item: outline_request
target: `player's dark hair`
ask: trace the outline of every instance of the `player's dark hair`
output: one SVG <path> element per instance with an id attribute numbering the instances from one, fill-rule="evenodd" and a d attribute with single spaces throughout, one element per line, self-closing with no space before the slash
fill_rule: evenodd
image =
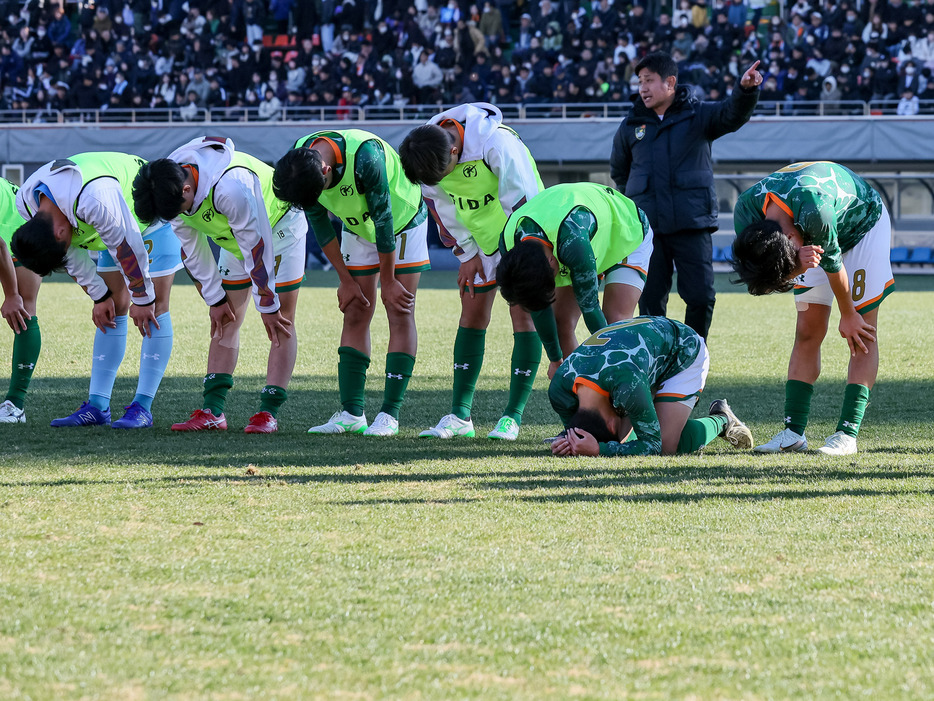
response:
<path id="1" fill-rule="evenodd" d="M 135 213 L 140 222 L 149 223 L 157 219 L 172 220 L 180 214 L 184 205 L 183 188 L 188 177 L 183 167 L 172 159 L 162 158 L 142 165 L 134 180 L 132 191 Z"/>
<path id="2" fill-rule="evenodd" d="M 637 64 L 634 72 L 636 76 L 644 69 L 656 73 L 664 80 L 670 77 L 678 78 L 678 68 L 677 64 L 668 53 L 661 51 L 657 51 L 648 54 Z"/>
<path id="3" fill-rule="evenodd" d="M 567 425 L 567 429 L 576 428 L 587 432 L 594 436 L 598 443 L 605 443 L 619 440 L 619 438 L 611 431 L 602 415 L 597 410 L 578 408 L 574 415 L 570 418 Z"/>
<path id="4" fill-rule="evenodd" d="M 739 280 L 733 280 L 733 284 L 745 284 L 752 295 L 763 295 L 775 292 L 785 292 L 794 288 L 793 274 L 799 265 L 797 251 L 791 240 L 786 236 L 777 222 L 766 219 L 751 224 L 738 234 L 733 244 L 733 270 L 739 276 Z"/>
<path id="5" fill-rule="evenodd" d="M 504 253 L 497 267 L 497 280 L 503 299 L 511 305 L 517 305 L 530 312 L 540 311 L 551 305 L 555 298 L 555 275 L 541 244 L 536 241 L 528 240 L 517 243 L 514 248 Z"/>
<path id="6" fill-rule="evenodd" d="M 402 142 L 398 151 L 405 176 L 414 183 L 434 186 L 443 178 L 450 159 L 453 136 L 440 126 L 432 124 L 418 127 L 411 131 Z"/>
<path id="7" fill-rule="evenodd" d="M 300 147 L 290 150 L 276 163 L 273 178 L 273 191 L 276 197 L 294 207 L 307 211 L 317 203 L 325 185 L 325 179 L 322 170 L 324 164 L 319 152 L 309 148 Z"/>
<path id="8" fill-rule="evenodd" d="M 63 266 L 70 242 L 58 242 L 54 235 L 53 221 L 51 215 L 45 212 L 39 212 L 31 219 L 18 228 L 12 235 L 10 246 L 11 252 L 24 267 L 41 276 L 50 275 L 54 270 Z"/>

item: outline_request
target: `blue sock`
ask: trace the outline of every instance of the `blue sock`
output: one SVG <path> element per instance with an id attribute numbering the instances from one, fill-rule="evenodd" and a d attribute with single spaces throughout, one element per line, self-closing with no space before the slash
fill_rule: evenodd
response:
<path id="1" fill-rule="evenodd" d="M 105 333 L 98 329 L 95 334 L 89 395 L 89 401 L 96 408 L 103 411 L 109 408 L 111 395 L 117 372 L 125 354 L 127 338 L 128 316 L 115 316 L 116 328 L 110 329 Z"/>
<path id="2" fill-rule="evenodd" d="M 144 407 L 147 411 L 151 410 L 152 402 L 167 368 L 173 345 L 173 330 L 170 313 L 166 312 L 156 318 L 160 328 L 151 327 L 152 336 L 142 338 L 138 385 L 134 400 Z"/>

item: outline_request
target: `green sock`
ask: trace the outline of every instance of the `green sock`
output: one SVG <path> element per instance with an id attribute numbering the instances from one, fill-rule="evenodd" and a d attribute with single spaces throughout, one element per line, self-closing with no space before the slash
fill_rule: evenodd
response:
<path id="1" fill-rule="evenodd" d="M 454 358 L 453 392 L 451 412 L 461 419 L 466 421 L 471 415 L 471 410 L 477 383 L 484 357 L 486 329 L 459 327 L 456 335 L 453 354 Z"/>
<path id="2" fill-rule="evenodd" d="M 287 399 L 288 395 L 286 389 L 282 387 L 273 385 L 266 385 L 261 392 L 261 398 L 260 411 L 268 411 L 275 419 L 281 406 Z"/>
<path id="3" fill-rule="evenodd" d="M 405 392 L 413 371 L 415 362 L 415 357 L 406 353 L 392 352 L 386 354 L 386 375 L 383 404 L 380 411 L 388 414 L 394 418 L 398 419 Z"/>
<path id="4" fill-rule="evenodd" d="M 844 400 L 839 421 L 836 430 L 841 431 L 851 436 L 857 437 L 863 416 L 870 398 L 870 388 L 860 384 L 847 384 L 845 388 Z"/>
<path id="5" fill-rule="evenodd" d="M 784 407 L 785 415 L 785 427 L 802 436 L 808 422 L 811 400 L 814 389 L 812 384 L 795 380 L 787 380 L 785 387 L 785 403 Z"/>
<path id="6" fill-rule="evenodd" d="M 692 453 L 709 444 L 722 433 L 727 424 L 726 416 L 716 415 L 687 421 L 679 439 L 677 450 L 678 454 Z"/>
<path id="7" fill-rule="evenodd" d="M 522 414 L 532 391 L 536 375 L 542 356 L 542 346 L 538 333 L 534 332 L 514 332 L 514 343 L 511 361 L 511 366 L 509 400 L 503 415 L 513 418 L 516 422 L 521 424 Z"/>
<path id="8" fill-rule="evenodd" d="M 340 346 L 338 350 L 339 359 L 338 366 L 338 377 L 340 398 L 342 409 L 355 416 L 363 416 L 364 410 L 366 375 L 370 362 L 370 358 L 360 351 L 348 346 Z"/>
<path id="9" fill-rule="evenodd" d="M 223 373 L 208 373 L 203 380 L 203 410 L 209 410 L 215 416 L 220 416 L 224 411 L 227 394 L 233 385 L 233 378 L 231 374 Z"/>
<path id="10" fill-rule="evenodd" d="M 41 334 L 37 317 L 33 315 L 26 323 L 26 329 L 15 335 L 13 345 L 11 374 L 8 392 L 5 399 L 11 401 L 18 409 L 23 409 L 26 395 L 41 349 Z"/>

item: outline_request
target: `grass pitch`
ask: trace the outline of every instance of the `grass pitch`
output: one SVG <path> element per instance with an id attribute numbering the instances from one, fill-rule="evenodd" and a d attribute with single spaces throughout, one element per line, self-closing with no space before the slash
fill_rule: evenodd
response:
<path id="1" fill-rule="evenodd" d="M 854 458 L 807 455 L 753 456 L 716 441 L 701 455 L 659 458 L 553 460 L 540 440 L 558 430 L 540 378 L 518 442 L 415 440 L 415 434 L 449 411 L 451 349 L 459 308 L 451 274 L 427 274 L 418 301 L 420 351 L 397 439 L 309 436 L 304 431 L 337 410 L 336 351 L 340 323 L 331 276 L 315 273 L 299 299 L 300 358 L 276 436 L 246 436 L 239 431 L 258 406 L 268 344 L 252 310 L 227 414 L 231 429 L 225 434 L 173 435 L 167 427 L 198 407 L 207 345 L 207 314 L 192 285 L 175 286 L 172 304 L 176 341 L 169 373 L 156 400 L 154 430 L 49 429 L 48 420 L 71 412 L 86 396 L 91 344 L 90 304 L 74 283 L 47 283 L 39 295 L 44 347 L 27 405 L 28 425 L 0 426 L 0 699 L 227 699 L 904 698 L 934 698 L 934 465 L 931 282 L 905 278 L 880 313 L 881 371 Z M 780 428 L 784 378 L 795 315 L 789 296 L 756 299 L 735 293 L 720 295 L 710 342 L 713 365 L 701 406 L 724 395 L 761 441 Z M 491 429 L 506 401 L 510 332 L 504 306 L 497 302 L 474 414 L 479 436 Z M 835 427 L 848 355 L 832 321 L 808 436 L 817 446 Z M 377 310 L 367 415 L 378 412 L 387 330 Z M 115 417 L 132 398 L 140 341 L 132 336 L 114 395 Z M 1 332 L 0 357 L 9 358 L 12 333 Z"/>

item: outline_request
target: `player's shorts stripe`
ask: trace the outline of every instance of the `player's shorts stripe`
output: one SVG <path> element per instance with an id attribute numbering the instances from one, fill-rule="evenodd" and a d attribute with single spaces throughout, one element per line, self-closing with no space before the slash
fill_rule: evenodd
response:
<path id="1" fill-rule="evenodd" d="M 803 294 L 813 288 L 807 286 L 795 285 L 793 292 L 796 296 L 797 295 Z"/>
<path id="2" fill-rule="evenodd" d="M 250 277 L 245 279 L 237 280 L 222 280 L 222 288 L 229 290 L 236 290 L 245 289 L 251 287 L 252 283 Z"/>
<path id="3" fill-rule="evenodd" d="M 421 266 L 430 265 L 430 260 L 426 259 L 425 260 L 406 263 L 396 264 L 396 270 L 402 269 L 406 269 Z"/>
<path id="4" fill-rule="evenodd" d="M 396 275 L 404 274 L 405 275 L 423 272 L 430 270 L 430 260 L 426 260 L 418 262 L 408 263 L 396 266 L 395 271 Z M 375 264 L 370 266 L 347 266 L 350 273 L 353 277 L 362 276 L 367 276 L 379 273 L 379 264 Z"/>
<path id="5" fill-rule="evenodd" d="M 886 284 L 882 293 L 876 297 L 856 307 L 857 311 L 862 314 L 866 313 L 878 307 L 881 303 L 889 294 L 895 290 L 895 283 L 894 279 L 890 279 Z"/>
<path id="6" fill-rule="evenodd" d="M 497 284 L 495 280 L 489 281 L 481 285 L 476 283 L 474 286 L 474 293 L 485 293 L 495 291 Z M 469 288 L 465 285 L 462 289 L 466 290 Z"/>
<path id="7" fill-rule="evenodd" d="M 275 286 L 277 292 L 286 292 L 295 290 L 300 288 L 305 279 L 304 273 L 301 277 L 295 280 L 284 282 L 276 282 Z"/>
<path id="8" fill-rule="evenodd" d="M 599 275 L 598 278 L 601 279 L 605 278 L 608 274 L 614 271 L 626 268 L 634 271 L 639 274 L 643 281 L 645 281 L 647 277 L 647 271 L 635 265 L 629 264 L 625 262 L 621 262 L 612 266 L 607 270 Z"/>
<path id="9" fill-rule="evenodd" d="M 572 386 L 572 390 L 576 395 L 578 386 L 581 385 L 585 386 L 595 391 L 602 396 L 609 397 L 609 392 L 599 386 L 591 380 L 581 377 L 576 377 Z"/>

